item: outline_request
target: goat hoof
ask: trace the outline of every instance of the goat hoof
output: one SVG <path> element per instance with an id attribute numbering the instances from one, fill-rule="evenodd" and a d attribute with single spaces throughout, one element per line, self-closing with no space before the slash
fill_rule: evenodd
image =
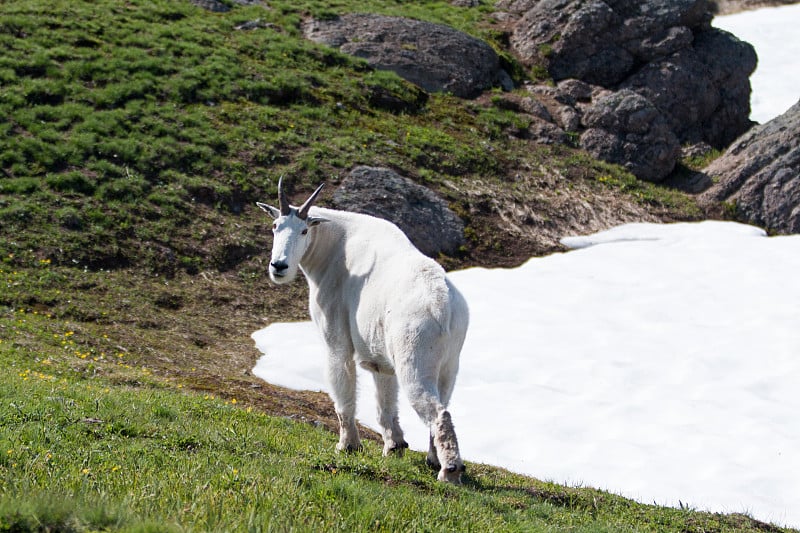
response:
<path id="1" fill-rule="evenodd" d="M 344 445 L 342 444 L 337 444 L 336 448 L 338 452 L 353 453 L 360 452 L 363 448 L 360 443 L 355 445 L 351 444 Z"/>
<path id="2" fill-rule="evenodd" d="M 459 485 L 461 484 L 461 474 L 464 470 L 463 465 L 450 465 L 449 467 L 443 468 L 439 471 L 438 480 L 445 482 L 454 484 Z"/>
<path id="3" fill-rule="evenodd" d="M 386 443 L 384 447 L 383 454 L 385 456 L 392 454 L 396 454 L 399 458 L 403 456 L 405 451 L 409 446 L 406 441 L 396 442 Z"/>
<path id="4" fill-rule="evenodd" d="M 426 463 L 429 468 L 436 470 L 440 470 L 441 468 L 441 464 L 437 461 L 435 461 L 428 457 L 427 459 L 426 457 Z"/>

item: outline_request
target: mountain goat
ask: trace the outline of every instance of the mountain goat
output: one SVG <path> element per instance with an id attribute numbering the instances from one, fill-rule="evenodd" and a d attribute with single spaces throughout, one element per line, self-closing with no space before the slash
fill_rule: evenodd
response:
<path id="1" fill-rule="evenodd" d="M 289 284 L 301 270 L 309 283 L 310 316 L 320 331 L 328 349 L 327 374 L 340 427 L 338 450 L 354 451 L 361 448 L 355 417 L 356 401 L 356 363 L 372 372 L 377 390 L 377 412 L 384 443 L 383 454 L 401 453 L 408 447 L 398 420 L 398 380 L 416 412 L 431 430 L 427 464 L 439 470 L 438 480 L 459 484 L 464 468 L 450 414 L 446 409 L 452 393 L 469 318 L 466 301 L 449 280 L 440 265 L 417 250 L 400 229 L 390 222 L 366 215 L 311 206 L 325 184 L 319 186 L 301 207 L 291 207 L 279 180 L 279 209 L 263 203 L 256 204 L 272 216 L 274 238 L 269 271 L 270 279 L 277 284 Z"/>

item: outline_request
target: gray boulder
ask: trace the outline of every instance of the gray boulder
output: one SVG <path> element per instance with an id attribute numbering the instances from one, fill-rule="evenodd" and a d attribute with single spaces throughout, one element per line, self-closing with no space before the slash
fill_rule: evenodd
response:
<path id="1" fill-rule="evenodd" d="M 555 80 L 574 78 L 601 85 L 610 85 L 621 81 L 634 65 L 634 57 L 618 45 L 615 28 L 621 26 L 621 18 L 603 1 L 543 0 L 534 4 L 514 26 L 510 40 L 511 47 L 525 63 L 537 63 L 543 61 Z"/>
<path id="2" fill-rule="evenodd" d="M 348 54 L 365 59 L 374 68 L 393 71 L 403 78 L 430 92 L 449 92 L 459 97 L 472 98 L 495 86 L 503 86 L 506 90 L 514 87 L 508 75 L 501 67 L 497 54 L 487 43 L 447 26 L 405 18 L 370 14 L 348 14 L 336 18 L 306 22 L 303 28 L 304 35 L 312 41 L 335 47 Z"/>
<path id="3" fill-rule="evenodd" d="M 518 138 L 525 139 L 537 144 L 568 144 L 572 141 L 565 131 L 574 131 L 563 127 L 558 121 L 559 116 L 554 117 L 546 105 L 539 100 L 532 97 L 526 97 L 513 93 L 505 93 L 493 99 L 494 105 L 514 112 L 519 116 L 528 118 L 527 125 L 520 127 L 508 127 L 505 133 Z"/>
<path id="4" fill-rule="evenodd" d="M 610 87 L 622 81 L 644 63 L 672 53 L 691 45 L 693 31 L 709 27 L 710 18 L 705 0 L 651 0 L 647 1 L 619 0 L 542 0 L 538 2 L 523 2 L 512 4 L 509 9 L 525 11 L 520 20 L 514 24 L 510 41 L 513 48 L 525 62 L 538 62 L 543 60 L 554 79 L 575 78 L 606 87 Z"/>
<path id="5" fill-rule="evenodd" d="M 672 132 L 667 121 L 661 113 L 650 101 L 634 92 L 626 89 L 597 98 L 586 109 L 582 118 L 582 125 L 586 128 L 580 138 L 580 146 L 599 159 L 625 166 L 632 173 L 640 179 L 655 182 L 661 181 L 672 172 L 681 150 L 677 137 Z"/>
<path id="6" fill-rule="evenodd" d="M 752 46 L 723 31 L 711 27 L 710 7 L 706 0 L 542 0 L 538 2 L 515 2 L 508 9 L 526 9 L 512 27 L 511 46 L 525 62 L 545 65 L 556 81 L 572 78 L 613 90 L 630 89 L 649 99 L 669 121 L 674 133 L 682 143 L 706 142 L 717 148 L 723 148 L 752 125 L 749 120 L 750 75 L 756 67 L 756 56 Z"/>
<path id="7" fill-rule="evenodd" d="M 334 194 L 332 199 L 335 207 L 370 215 L 391 221 L 403 230 L 415 246 L 423 253 L 431 257 L 435 257 L 442 253 L 454 255 L 464 243 L 464 225 L 462 220 L 448 208 L 447 203 L 429 189 L 399 175 L 391 169 L 361 166 L 353 169 Z"/>
<path id="8" fill-rule="evenodd" d="M 755 70 L 756 58 L 752 46 L 723 31 L 712 28 L 694 35 L 693 45 L 668 56 L 651 62 L 626 79 L 619 87 L 634 90 L 654 103 L 669 120 L 671 128 L 683 143 L 705 142 L 717 148 L 724 148 L 753 124 L 749 121 L 750 105 L 750 90 L 749 75 Z"/>
<path id="9" fill-rule="evenodd" d="M 668 55 L 691 45 L 693 32 L 708 28 L 711 18 L 705 0 L 647 0 L 642 2 L 627 0 L 542 0 L 538 2 L 515 4 L 511 9 L 526 9 L 520 20 L 515 23 L 511 35 L 511 45 L 521 58 L 530 62 L 544 61 L 554 79 L 575 78 L 606 87 L 620 83 L 643 63 Z"/>
<path id="10" fill-rule="evenodd" d="M 637 157 L 627 165 L 638 178 L 659 181 L 674 168 L 680 155 L 674 144 L 706 144 L 722 149 L 753 125 L 749 120 L 750 75 L 757 64 L 753 47 L 722 31 L 711 27 L 711 6 L 704 0 L 500 0 L 496 6 L 505 10 L 503 19 L 510 27 L 512 48 L 524 63 L 545 67 L 557 83 L 556 88 L 530 88 L 531 93 L 553 98 L 544 102 L 556 123 L 565 130 L 580 134 L 580 145 L 599 157 L 615 163 L 627 153 Z M 630 124 L 644 114 L 656 120 L 647 132 L 631 131 Z M 616 121 L 602 115 L 615 110 L 626 113 Z M 622 104 L 621 109 L 607 97 L 608 91 L 623 93 L 613 101 Z M 574 88 L 581 88 L 582 98 L 571 97 Z M 631 91 L 650 103 L 631 98 Z"/>
<path id="11" fill-rule="evenodd" d="M 754 127 L 730 146 L 726 152 L 703 170 L 716 183 L 700 196 L 700 201 L 713 215 L 732 210 L 738 218 L 780 233 L 800 233 L 800 101 L 782 115 L 762 125 Z"/>
<path id="12" fill-rule="evenodd" d="M 554 86 L 548 85 L 534 85 L 526 87 L 529 92 L 535 96 L 537 102 L 544 106 L 547 111 L 547 115 L 542 115 L 543 118 L 552 117 L 552 121 L 566 132 L 577 133 L 581 128 L 582 109 L 590 103 L 595 93 L 608 93 L 599 87 L 590 85 L 578 80 L 563 80 Z"/>

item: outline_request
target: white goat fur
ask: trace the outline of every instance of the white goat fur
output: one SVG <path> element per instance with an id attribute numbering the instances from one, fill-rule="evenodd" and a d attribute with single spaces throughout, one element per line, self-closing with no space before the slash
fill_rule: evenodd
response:
<path id="1" fill-rule="evenodd" d="M 468 322 L 468 307 L 463 297 L 447 278 L 441 266 L 418 251 L 398 227 L 387 221 L 362 214 L 307 206 L 313 201 L 313 195 L 300 210 L 282 206 L 282 211 L 265 204 L 257 204 L 275 218 L 270 278 L 279 285 L 292 281 L 300 268 L 307 279 L 310 291 L 310 314 L 328 346 L 327 372 L 335 408 L 340 424 L 339 450 L 356 450 L 361 448 L 355 417 L 356 401 L 356 363 L 373 373 L 376 389 L 378 420 L 382 430 L 385 456 L 393 451 L 401 454 L 407 446 L 398 418 L 398 380 L 415 411 L 432 431 L 427 459 L 430 465 L 439 469 L 439 480 L 458 483 L 464 468 L 447 405 L 452 394 Z"/>

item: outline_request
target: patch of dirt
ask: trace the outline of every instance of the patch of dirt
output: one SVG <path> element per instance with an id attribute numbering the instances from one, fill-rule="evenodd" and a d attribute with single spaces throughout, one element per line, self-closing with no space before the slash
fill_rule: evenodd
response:
<path id="1" fill-rule="evenodd" d="M 517 267 L 531 257 L 567 250 L 559 241 L 563 236 L 596 232 L 623 223 L 661 220 L 658 214 L 642 206 L 623 199 L 611 189 L 600 191 L 581 181 L 572 181 L 554 169 L 540 169 L 536 174 L 519 173 L 514 178 L 513 187 L 495 187 L 490 184 L 473 183 L 469 187 L 458 190 L 458 211 L 468 222 L 468 238 L 472 240 L 470 253 L 461 264 L 453 267 L 474 266 Z"/>

